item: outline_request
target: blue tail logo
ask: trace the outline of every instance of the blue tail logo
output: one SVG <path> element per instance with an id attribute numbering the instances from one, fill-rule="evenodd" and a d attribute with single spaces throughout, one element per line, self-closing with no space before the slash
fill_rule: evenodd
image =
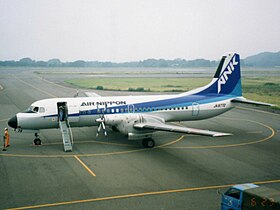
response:
<path id="1" fill-rule="evenodd" d="M 232 74 L 236 67 L 238 67 L 239 61 L 236 59 L 237 55 L 235 55 L 232 60 L 228 65 L 227 68 L 226 68 L 218 79 L 218 95 L 221 92 L 222 86 L 226 84 L 228 80 L 230 75 Z"/>
<path id="2" fill-rule="evenodd" d="M 240 67 L 240 58 L 239 54 L 235 53 L 231 53 L 224 56 L 223 56 L 219 64 L 213 79 L 211 83 L 197 93 L 195 94 L 200 95 L 209 94 L 219 96 L 229 95 L 238 96 L 242 96 L 241 78 Z"/>

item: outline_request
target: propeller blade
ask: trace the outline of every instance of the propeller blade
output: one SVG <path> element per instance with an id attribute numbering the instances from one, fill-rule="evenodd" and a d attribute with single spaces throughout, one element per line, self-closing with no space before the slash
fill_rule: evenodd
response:
<path id="1" fill-rule="evenodd" d="M 103 122 L 101 123 L 104 133 L 104 135 L 107 136 L 107 131 L 106 130 L 105 123 Z"/>
<path id="2" fill-rule="evenodd" d="M 101 129 L 101 124 L 99 124 L 96 135 L 97 138 L 99 134 Z"/>
<path id="3" fill-rule="evenodd" d="M 105 123 L 103 122 L 101 122 L 101 123 L 103 130 L 107 129 L 105 127 Z"/>

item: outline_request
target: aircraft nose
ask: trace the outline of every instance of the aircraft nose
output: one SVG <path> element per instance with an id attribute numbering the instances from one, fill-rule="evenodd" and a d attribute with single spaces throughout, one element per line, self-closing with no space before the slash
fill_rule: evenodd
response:
<path id="1" fill-rule="evenodd" d="M 11 118 L 8 122 L 8 125 L 11 127 L 16 129 L 18 125 L 17 117 L 15 114 L 15 116 Z"/>

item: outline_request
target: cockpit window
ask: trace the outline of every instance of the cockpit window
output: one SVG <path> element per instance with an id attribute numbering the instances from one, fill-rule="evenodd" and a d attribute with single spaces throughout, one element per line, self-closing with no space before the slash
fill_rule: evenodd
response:
<path id="1" fill-rule="evenodd" d="M 31 112 L 29 111 L 33 111 L 33 108 L 35 107 L 31 106 L 25 111 Z"/>
<path id="2" fill-rule="evenodd" d="M 40 107 L 39 110 L 40 114 L 41 113 L 45 112 L 45 108 L 44 107 Z"/>
<path id="3" fill-rule="evenodd" d="M 27 110 L 22 113 L 39 113 L 37 112 L 41 113 L 44 113 L 45 112 L 45 108 L 44 107 L 30 106 Z"/>
<path id="4" fill-rule="evenodd" d="M 39 107 L 34 107 L 32 111 L 34 112 L 38 112 L 39 111 Z"/>

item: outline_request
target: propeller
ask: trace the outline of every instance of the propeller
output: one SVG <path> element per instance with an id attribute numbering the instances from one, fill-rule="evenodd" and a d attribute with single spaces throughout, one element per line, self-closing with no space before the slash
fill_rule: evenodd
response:
<path id="1" fill-rule="evenodd" d="M 107 136 L 107 133 L 105 123 L 105 112 L 107 108 L 107 104 L 106 103 L 104 109 L 102 109 L 102 114 L 98 116 L 100 116 L 100 118 L 96 119 L 96 122 L 100 123 L 97 130 L 96 137 L 98 137 L 101 130 L 101 128 L 104 132 L 104 135 Z M 98 105 L 97 106 L 97 110 L 99 110 Z"/>

